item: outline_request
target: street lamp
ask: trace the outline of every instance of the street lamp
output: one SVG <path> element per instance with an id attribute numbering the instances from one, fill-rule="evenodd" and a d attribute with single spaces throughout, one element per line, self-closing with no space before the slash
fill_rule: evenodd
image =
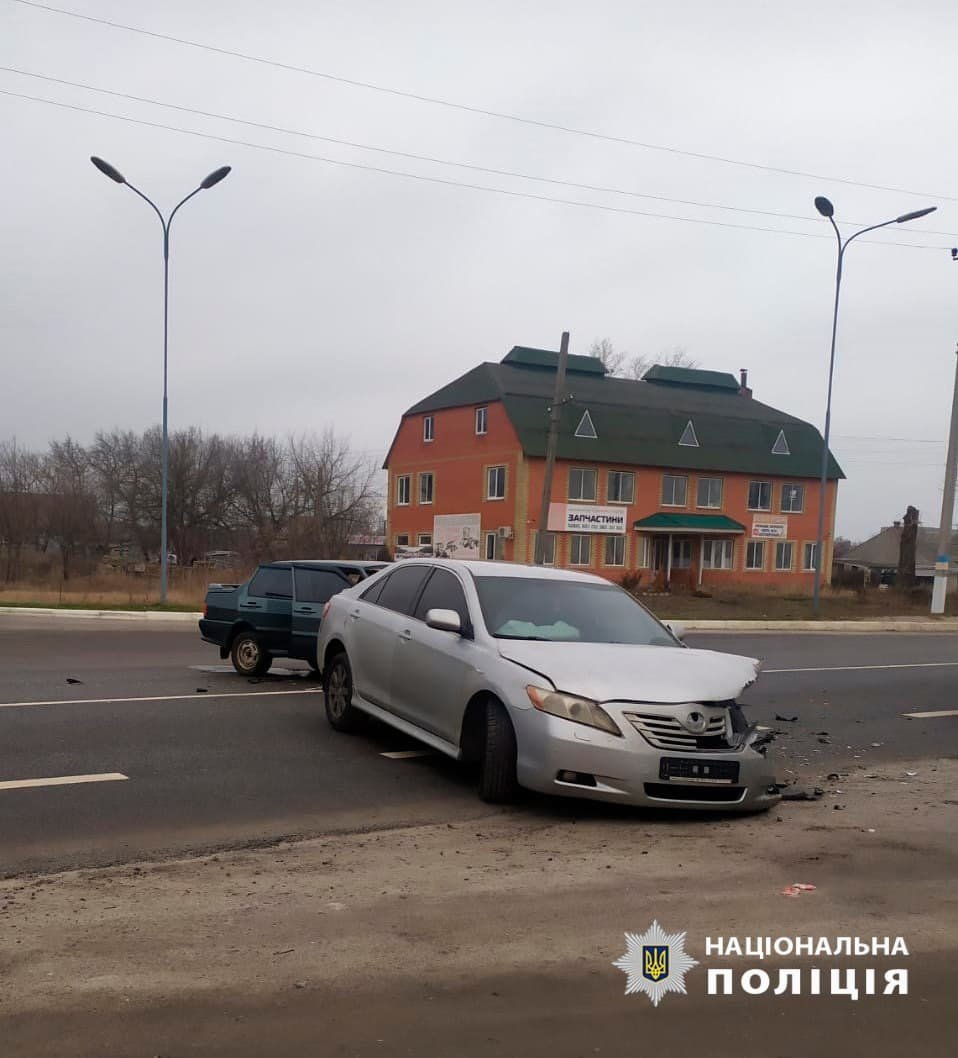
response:
<path id="1" fill-rule="evenodd" d="M 166 603 L 168 592 L 168 558 L 167 527 L 168 493 L 168 390 L 167 386 L 168 342 L 169 262 L 169 241 L 170 227 L 177 212 L 187 201 L 203 190 L 211 188 L 223 180 L 231 171 L 231 166 L 223 166 L 210 173 L 192 192 L 183 198 L 165 219 L 155 203 L 131 183 L 115 168 L 103 159 L 93 156 L 89 159 L 97 169 L 114 182 L 126 185 L 152 208 L 160 220 L 163 232 L 164 282 L 163 353 L 163 383 L 161 503 L 160 576 L 160 603 Z"/>
<path id="2" fill-rule="evenodd" d="M 835 232 L 838 244 L 838 253 L 831 344 L 828 377 L 823 449 L 822 454 L 818 522 L 815 555 L 815 572 L 813 598 L 813 614 L 817 616 L 819 610 L 826 497 L 833 378 L 839 303 L 844 253 L 851 242 L 861 235 L 894 224 L 900 224 L 921 218 L 935 211 L 938 207 L 930 207 L 904 214 L 890 220 L 861 229 L 844 240 L 834 219 L 834 207 L 829 199 L 819 195 L 814 201 L 817 211 L 830 222 Z"/>

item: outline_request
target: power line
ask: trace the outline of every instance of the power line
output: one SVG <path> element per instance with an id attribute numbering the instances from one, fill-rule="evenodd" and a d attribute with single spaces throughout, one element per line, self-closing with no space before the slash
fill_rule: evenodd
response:
<path id="1" fill-rule="evenodd" d="M 686 157 L 785 175 L 941 200 L 958 201 L 958 197 L 914 191 L 898 187 L 876 184 L 763 164 L 622 137 L 488 109 L 332 74 L 327 72 L 203 43 L 61 8 L 31 0 L 11 0 L 24 6 L 234 58 L 420 102 L 593 139 Z"/>
<path id="2" fill-rule="evenodd" d="M 411 173 L 300 152 L 257 143 L 106 112 L 91 108 L 0 89 L 0 94 L 17 99 L 26 100 L 151 128 L 164 130 L 257 150 L 321 162 L 342 167 L 436 184 L 531 200 L 553 203 L 620 214 L 724 228 L 819 239 L 831 239 L 830 235 L 697 218 L 692 218 L 567 199 L 456 181 L 428 175 Z M 921 244 L 873 240 L 864 240 L 874 245 L 913 248 L 939 252 L 942 248 Z"/>
<path id="3" fill-rule="evenodd" d="M 633 197 L 698 208 L 705 208 L 798 221 L 817 221 L 818 218 L 776 211 L 746 208 L 724 204 L 681 199 L 612 187 L 582 183 L 455 161 L 438 157 L 407 152 L 341 139 L 180 105 L 15 68 L 0 65 L 1 71 L 122 99 L 161 107 L 202 117 L 225 121 L 250 127 L 428 163 L 450 166 L 476 172 L 549 184 L 587 191 Z M 957 238 L 957 233 L 922 230 L 920 234 Z M 860 222 L 848 221 L 851 226 L 862 226 Z"/>

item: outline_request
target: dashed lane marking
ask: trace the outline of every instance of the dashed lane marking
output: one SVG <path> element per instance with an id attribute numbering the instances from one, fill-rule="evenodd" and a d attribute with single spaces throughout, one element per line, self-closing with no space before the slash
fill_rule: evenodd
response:
<path id="1" fill-rule="evenodd" d="M 120 781 L 128 781 L 128 776 L 121 773 L 99 773 L 97 774 L 75 775 L 4 781 L 0 781 L 0 790 L 9 790 L 29 788 Z"/>
<path id="2" fill-rule="evenodd" d="M 909 718 L 924 719 L 951 717 L 958 717 L 958 710 L 945 710 L 943 711 L 930 711 L 907 713 L 901 715 Z"/>
<path id="3" fill-rule="evenodd" d="M 177 695 L 166 695 L 118 698 L 84 699 L 71 699 L 36 701 L 0 702 L 0 709 L 34 706 L 81 705 L 90 704 L 116 704 L 203 699 L 279 696 L 286 695 L 321 694 L 319 687 L 313 687 L 291 690 L 271 691 L 196 693 Z"/>

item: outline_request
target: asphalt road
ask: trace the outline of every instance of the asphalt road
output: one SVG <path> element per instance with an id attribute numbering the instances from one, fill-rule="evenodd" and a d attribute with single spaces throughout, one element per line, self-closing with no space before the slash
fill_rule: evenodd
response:
<path id="1" fill-rule="evenodd" d="M 302 669 L 251 682 L 236 676 L 190 626 L 0 615 L 0 874 L 93 865 L 275 840 L 284 837 L 481 817 L 496 812 L 478 801 L 465 770 L 438 755 L 394 758 L 383 754 L 414 750 L 417 745 L 381 726 L 355 738 L 338 734 L 326 726 L 318 684 Z M 835 635 L 766 633 L 691 635 L 689 644 L 762 657 L 766 673 L 745 699 L 752 719 L 780 733 L 771 749 L 783 773 L 809 779 L 867 762 L 954 755 L 958 749 L 958 716 L 912 720 L 906 713 L 954 709 L 958 700 L 958 636 L 930 634 Z M 515 812 L 596 815 L 618 809 L 531 798 Z M 77 785 L 9 788 L 2 784 L 42 778 L 117 773 L 126 779 Z"/>

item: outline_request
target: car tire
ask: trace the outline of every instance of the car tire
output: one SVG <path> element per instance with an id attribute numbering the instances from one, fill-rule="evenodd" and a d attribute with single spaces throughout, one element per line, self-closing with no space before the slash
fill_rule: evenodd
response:
<path id="1" fill-rule="evenodd" d="M 243 676 L 251 677 L 265 675 L 271 666 L 273 658 L 264 648 L 253 632 L 240 632 L 232 641 L 230 649 L 230 655 L 232 663 L 236 672 Z"/>
<path id="2" fill-rule="evenodd" d="M 324 704 L 328 722 L 335 730 L 348 733 L 357 732 L 364 724 L 367 716 L 352 705 L 353 686 L 351 668 L 346 652 L 340 652 L 334 656 L 324 669 L 323 676 Z"/>
<path id="3" fill-rule="evenodd" d="M 481 799 L 489 803 L 507 804 L 516 800 L 519 790 L 517 775 L 517 746 L 514 728 L 507 712 L 499 702 L 491 701 L 486 707 L 484 743 L 480 764 L 479 793 Z"/>

